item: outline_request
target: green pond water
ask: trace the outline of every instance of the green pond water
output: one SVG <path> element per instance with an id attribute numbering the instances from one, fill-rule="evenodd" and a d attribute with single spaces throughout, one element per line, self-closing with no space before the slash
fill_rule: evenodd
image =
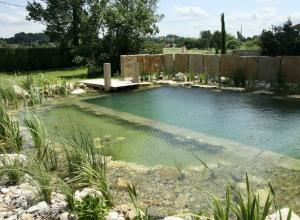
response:
<path id="1" fill-rule="evenodd" d="M 166 126 L 173 125 L 169 130 L 175 127 L 188 129 L 206 135 L 236 142 L 259 149 L 277 152 L 300 159 L 300 102 L 253 95 L 227 92 L 222 93 L 199 89 L 176 88 L 170 87 L 163 87 L 152 89 L 115 93 L 105 97 L 85 99 L 77 102 L 94 107 L 82 109 L 76 105 L 59 105 L 41 113 L 52 137 L 66 137 L 72 128 L 72 124 L 77 123 L 89 130 L 95 138 L 102 138 L 105 142 L 105 149 L 108 155 L 112 155 L 115 160 L 119 160 L 152 166 L 157 165 L 199 165 L 199 160 L 195 159 L 195 154 L 209 163 L 221 159 L 229 159 L 221 144 L 211 144 L 205 141 L 196 141 L 185 136 L 184 137 L 152 127 L 130 122 L 106 115 L 101 115 L 96 108 L 104 107 L 122 112 L 126 112 L 138 116 L 156 121 Z M 247 149 L 237 153 L 246 155 Z"/>

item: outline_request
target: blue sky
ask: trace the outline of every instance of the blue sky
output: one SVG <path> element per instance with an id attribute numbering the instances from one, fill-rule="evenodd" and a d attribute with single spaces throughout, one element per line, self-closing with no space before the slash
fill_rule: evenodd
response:
<path id="1" fill-rule="evenodd" d="M 234 34 L 243 27 L 243 35 L 250 36 L 260 33 L 262 29 L 269 29 L 272 24 L 281 24 L 289 18 L 295 23 L 300 23 L 300 0 L 160 0 L 158 7 L 158 12 L 166 16 L 159 24 L 160 31 L 159 35 L 174 34 L 185 36 L 198 37 L 201 30 L 216 30 L 220 29 L 220 13 L 225 12 L 226 25 L 227 31 Z M 44 28 L 41 24 L 25 21 L 26 13 L 25 8 L 4 5 L 0 3 L 0 37 L 9 37 L 18 32 L 41 32 Z M 2 0 L 10 3 L 26 5 L 27 0 Z"/>

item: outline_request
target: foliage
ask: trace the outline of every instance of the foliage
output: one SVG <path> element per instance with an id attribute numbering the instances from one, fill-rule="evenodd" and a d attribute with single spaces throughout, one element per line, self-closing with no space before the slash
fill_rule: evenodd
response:
<path id="1" fill-rule="evenodd" d="M 22 146 L 22 137 L 20 133 L 19 125 L 19 121 L 14 121 L 8 113 L 4 105 L 3 105 L 0 100 L 0 140 L 4 141 L 5 145 L 10 147 L 9 149 L 5 149 L 5 151 L 16 152 L 14 151 L 18 152 L 21 150 Z"/>
<path id="2" fill-rule="evenodd" d="M 221 54 L 226 54 L 226 35 L 225 22 L 224 13 L 222 13 L 221 16 L 221 27 L 222 25 L 221 32 Z"/>
<path id="3" fill-rule="evenodd" d="M 83 201 L 77 201 L 76 204 L 74 211 L 75 214 L 79 220 L 101 220 L 105 219 L 105 216 L 108 210 L 105 203 L 101 197 L 92 194 L 88 194 L 81 200 Z"/>
<path id="4" fill-rule="evenodd" d="M 147 38 L 153 36 L 158 32 L 158 28 L 156 24 L 163 16 L 156 14 L 157 4 L 158 0 L 148 0 L 144 1 L 136 0 L 130 0 L 126 1 L 120 0 L 113 1 L 107 0 L 95 0 L 57 1 L 43 0 L 43 4 L 37 1 L 29 2 L 26 9 L 29 13 L 28 20 L 40 22 L 46 25 L 46 33 L 53 41 L 58 42 L 61 47 L 68 48 L 70 47 L 75 55 L 84 58 L 85 63 L 93 62 L 97 67 L 101 66 L 103 62 L 111 62 L 113 69 L 119 66 L 119 58 L 121 54 L 127 54 L 138 53 L 145 47 Z"/>
<path id="5" fill-rule="evenodd" d="M 260 36 L 259 40 L 260 48 L 261 46 L 262 55 L 274 56 L 291 55 L 300 55 L 300 37 L 296 30 L 295 31 L 292 27 L 292 22 L 289 20 L 281 26 L 273 26 L 271 31 L 270 29 L 269 31 L 265 30 L 264 29 Z"/>
<path id="6" fill-rule="evenodd" d="M 59 68 L 69 67 L 73 65 L 72 61 L 74 57 L 70 53 L 68 49 L 52 48 L 0 48 L 0 71 L 10 71 L 8 72 L 19 71 L 38 70 Z"/>
<path id="7" fill-rule="evenodd" d="M 36 44 L 40 45 L 42 44 L 46 44 L 50 43 L 49 37 L 44 33 L 27 33 L 22 32 L 14 34 L 14 37 L 12 37 L 4 39 L 5 42 L 9 44 L 17 44 L 21 45 L 32 46 L 32 44 Z"/>
<path id="8" fill-rule="evenodd" d="M 244 72 L 240 69 L 233 75 L 233 81 L 235 86 L 238 87 L 244 87 L 246 83 L 246 76 Z"/>

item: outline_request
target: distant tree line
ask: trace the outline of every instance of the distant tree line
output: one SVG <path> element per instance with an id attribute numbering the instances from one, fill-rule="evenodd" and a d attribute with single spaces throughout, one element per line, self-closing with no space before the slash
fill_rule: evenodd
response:
<path id="1" fill-rule="evenodd" d="M 11 44 L 15 44 L 27 46 L 38 45 L 49 44 L 50 42 L 50 38 L 44 33 L 29 33 L 19 32 L 21 33 L 16 33 L 13 37 L 7 38 L 1 38 L 0 40 L 2 40 L 2 43 Z"/>

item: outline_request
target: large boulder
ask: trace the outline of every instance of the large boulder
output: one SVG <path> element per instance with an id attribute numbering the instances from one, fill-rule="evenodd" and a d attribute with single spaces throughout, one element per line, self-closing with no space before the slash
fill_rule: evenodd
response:
<path id="1" fill-rule="evenodd" d="M 175 77 L 175 81 L 186 82 L 187 80 L 187 76 L 183 73 L 180 72 L 176 74 Z"/>
<path id="2" fill-rule="evenodd" d="M 81 95 L 87 92 L 83 89 L 79 89 L 81 88 L 77 89 L 76 89 L 71 92 L 72 95 Z"/>

